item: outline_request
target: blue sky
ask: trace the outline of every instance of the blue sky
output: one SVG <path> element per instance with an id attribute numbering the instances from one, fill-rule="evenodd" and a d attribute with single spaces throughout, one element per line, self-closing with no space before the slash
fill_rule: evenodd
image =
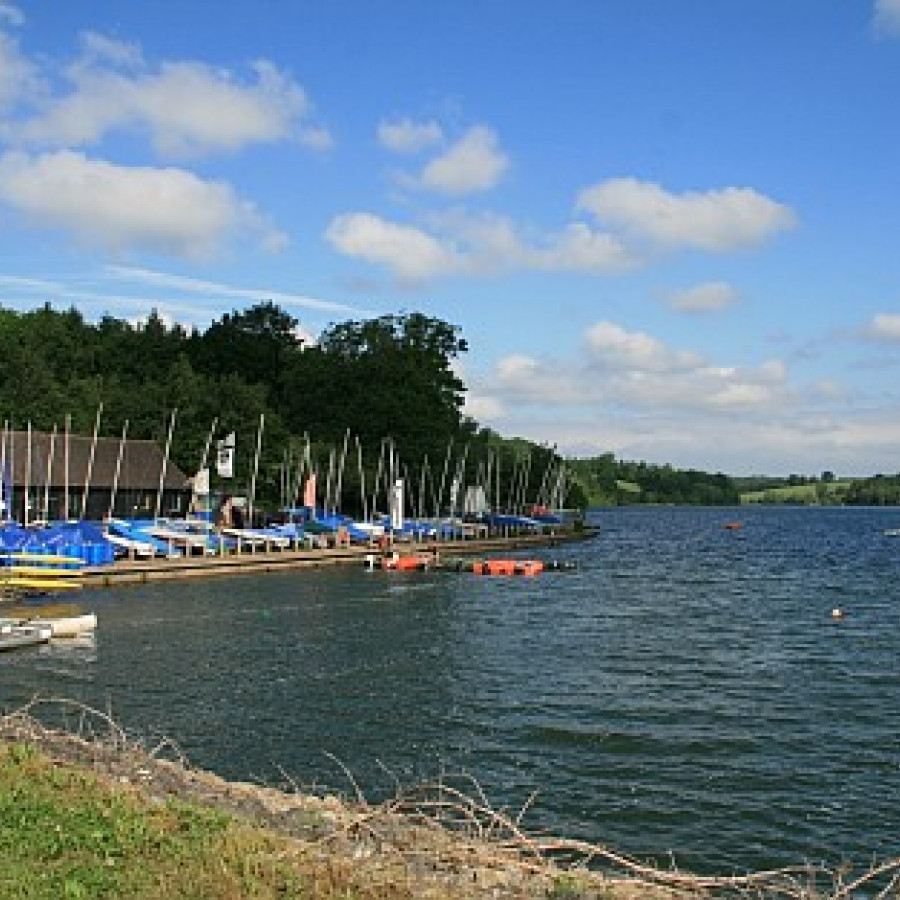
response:
<path id="1" fill-rule="evenodd" d="M 26 311 L 42 304 L 137 320 L 154 308 L 173 321 L 204 328 L 224 313 L 271 299 L 295 316 L 310 339 L 333 321 L 417 310 L 456 324 L 471 345 L 460 364 L 472 416 L 498 431 L 556 445 L 568 455 L 602 454 L 735 473 L 871 474 L 900 468 L 900 0 L 566 0 L 562 3 L 255 0 L 122 2 L 118 0 L 0 0 L 0 306 Z"/>

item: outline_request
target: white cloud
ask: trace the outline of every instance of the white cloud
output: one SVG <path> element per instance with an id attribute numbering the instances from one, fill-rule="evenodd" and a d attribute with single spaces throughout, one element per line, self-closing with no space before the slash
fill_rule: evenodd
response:
<path id="1" fill-rule="evenodd" d="M 326 238 L 342 253 L 387 267 L 400 279 L 414 281 L 455 272 L 460 268 L 460 260 L 453 251 L 435 238 L 418 229 L 393 223 L 368 213 L 354 213 L 338 216 L 332 221 L 326 232 Z"/>
<path id="2" fill-rule="evenodd" d="M 5 123 L 2 133 L 7 140 L 49 146 L 72 147 L 93 145 L 115 130 L 147 132 L 158 152 L 170 158 L 194 156 L 215 151 L 233 151 L 249 143 L 280 141 L 293 136 L 299 121 L 311 111 L 304 89 L 266 60 L 254 63 L 251 77 L 242 81 L 232 73 L 193 61 L 167 61 L 153 68 L 144 61 L 139 48 L 90 32 L 82 37 L 82 54 L 64 71 L 71 90 L 57 97 L 31 96 L 34 115 Z"/>
<path id="3" fill-rule="evenodd" d="M 457 196 L 489 190 L 495 186 L 508 168 L 509 162 L 505 154 L 499 149 L 496 135 L 491 129 L 484 126 L 474 126 L 441 156 L 426 165 L 416 181 L 417 185 L 423 189 L 447 195 Z"/>
<path id="4" fill-rule="evenodd" d="M 12 108 L 21 98 L 38 91 L 38 82 L 36 69 L 27 58 L 22 55 L 15 40 L 0 30 L 0 111 Z"/>
<path id="5" fill-rule="evenodd" d="M 329 131 L 322 127 L 304 127 L 300 133 L 300 143 L 304 146 L 312 150 L 319 151 L 326 151 L 332 149 L 334 145 L 334 141 L 333 137 Z"/>
<path id="6" fill-rule="evenodd" d="M 585 456 L 611 451 L 619 457 L 741 474 L 798 472 L 816 474 L 827 468 L 848 474 L 897 471 L 896 447 L 900 445 L 900 398 L 883 397 L 873 405 L 831 379 L 794 385 L 785 361 L 775 358 L 747 366 L 713 364 L 696 352 L 674 348 L 650 334 L 602 321 L 586 332 L 582 354 L 576 352 L 557 358 L 515 352 L 498 360 L 489 372 L 474 372 L 467 382 L 479 423 L 503 433 L 520 435 L 536 441 L 557 444 L 564 455 Z M 595 365 L 598 347 L 606 354 L 605 366 Z"/>
<path id="7" fill-rule="evenodd" d="M 875 15 L 874 22 L 877 33 L 886 36 L 900 36 L 900 0 L 876 0 L 874 9 Z"/>
<path id="8" fill-rule="evenodd" d="M 577 414 L 550 419 L 535 418 L 530 408 L 508 409 L 502 421 L 484 423 L 502 428 L 505 433 L 526 435 L 533 440 L 556 445 L 564 455 L 585 457 L 612 451 L 618 458 L 723 472 L 735 475 L 804 473 L 817 475 L 825 468 L 850 476 L 897 471 L 896 449 L 900 442 L 900 420 L 896 409 L 864 410 L 844 409 L 837 415 L 804 415 L 774 413 L 765 416 L 740 419 L 691 414 L 622 415 L 620 411 L 591 410 L 589 415 Z"/>
<path id="9" fill-rule="evenodd" d="M 522 235 L 506 217 L 485 215 L 474 217 L 459 211 L 431 216 L 430 229 L 393 223 L 369 213 L 346 214 L 335 219 L 326 233 L 327 239 L 341 252 L 387 268 L 399 280 L 420 281 L 447 275 L 485 275 L 520 269 L 555 271 L 619 272 L 635 264 L 627 250 L 615 237 L 597 232 L 577 223 L 556 234 Z"/>
<path id="10" fill-rule="evenodd" d="M 506 410 L 502 402 L 494 396 L 478 394 L 470 390 L 465 394 L 463 411 L 465 415 L 469 416 L 479 423 L 506 417 Z"/>
<path id="11" fill-rule="evenodd" d="M 439 124 L 434 121 L 417 123 L 407 119 L 380 123 L 377 131 L 378 141 L 385 148 L 397 153 L 416 153 L 443 140 L 443 132 Z"/>
<path id="12" fill-rule="evenodd" d="M 592 214 L 601 222 L 631 238 L 670 248 L 692 248 L 715 252 L 722 252 L 755 245 L 777 232 L 794 226 L 796 219 L 791 209 L 748 188 L 730 188 L 702 193 L 690 192 L 680 195 L 669 193 L 658 185 L 631 178 L 618 178 L 585 189 L 577 199 L 577 207 Z"/>
<path id="13" fill-rule="evenodd" d="M 83 57 L 73 65 L 73 71 L 78 71 L 93 64 L 100 62 L 107 62 L 115 66 L 138 67 L 143 63 L 142 55 L 139 45 L 116 40 L 94 31 L 86 31 L 81 34 L 80 38 L 83 51 Z"/>
<path id="14" fill-rule="evenodd" d="M 359 314 L 365 311 L 349 305 L 269 288 L 245 288 L 131 266 L 109 265 L 104 268 L 107 276 L 123 282 L 135 282 L 184 293 L 204 295 L 220 300 L 227 298 L 255 303 L 269 300 L 283 306 L 294 306 L 323 311 Z"/>
<path id="15" fill-rule="evenodd" d="M 237 198 L 229 185 L 203 180 L 181 169 L 128 168 L 90 159 L 78 153 L 66 151 L 32 158 L 22 153 L 9 153 L 0 158 L 0 201 L 9 205 L 33 225 L 62 230 L 81 243 L 98 246 L 117 253 L 140 249 L 193 259 L 207 259 L 216 255 L 228 240 L 248 234 L 271 246 L 283 242 L 281 236 L 265 225 L 252 205 Z"/>
<path id="16" fill-rule="evenodd" d="M 522 354 L 512 354 L 497 361 L 490 378 L 472 386 L 477 396 L 493 398 L 499 409 L 511 414 L 526 405 L 533 414 L 552 409 L 554 416 L 564 415 L 564 408 L 591 410 L 597 413 L 614 408 L 626 415 L 643 414 L 655 416 L 677 413 L 720 417 L 735 414 L 766 414 L 780 412 L 794 404 L 794 390 L 789 386 L 787 368 L 781 360 L 768 360 L 755 367 L 713 366 L 694 351 L 673 349 L 648 333 L 627 330 L 612 322 L 598 322 L 586 330 L 583 356 L 565 360 L 542 359 Z"/>
<path id="17" fill-rule="evenodd" d="M 572 223 L 561 233 L 550 240 L 549 246 L 533 255 L 536 268 L 592 272 L 618 272 L 635 266 L 638 261 L 628 248 L 614 235 L 596 231 L 581 223 Z"/>
<path id="18" fill-rule="evenodd" d="M 21 26 L 25 21 L 24 17 L 19 8 L 9 3 L 4 2 L 0 2 L 0 25 L 4 19 L 14 26 Z"/>
<path id="19" fill-rule="evenodd" d="M 612 322 L 603 321 L 592 324 L 588 329 L 585 336 L 591 365 L 602 369 L 637 372 L 671 373 L 695 370 L 701 363 L 700 358 L 693 352 L 669 350 L 662 342 L 643 332 L 630 332 Z"/>
<path id="20" fill-rule="evenodd" d="M 881 313 L 875 315 L 864 331 L 864 335 L 871 339 L 889 342 L 896 342 L 900 343 L 900 314 Z"/>
<path id="21" fill-rule="evenodd" d="M 734 287 L 724 282 L 710 282 L 672 293 L 667 299 L 668 306 L 678 311 L 692 313 L 706 313 L 719 311 L 737 302 L 738 294 Z"/>

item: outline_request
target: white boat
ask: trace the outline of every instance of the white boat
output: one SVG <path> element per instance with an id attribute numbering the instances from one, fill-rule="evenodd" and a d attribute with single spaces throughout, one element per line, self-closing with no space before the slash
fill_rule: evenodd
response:
<path id="1" fill-rule="evenodd" d="M 1 624 L 0 629 L 0 651 L 15 649 L 45 643 L 52 638 L 52 629 L 46 626 L 30 625 Z"/>
<path id="2" fill-rule="evenodd" d="M 242 529 L 225 527 L 221 529 L 221 533 L 225 536 L 248 546 L 284 550 L 289 548 L 291 543 L 290 538 L 272 531 L 264 529 Z"/>
<path id="3" fill-rule="evenodd" d="M 97 618 L 95 613 L 84 613 L 79 615 L 52 617 L 38 617 L 28 620 L 27 624 L 40 627 L 50 627 L 52 638 L 69 637 L 75 637 L 95 630 L 97 626 Z"/>

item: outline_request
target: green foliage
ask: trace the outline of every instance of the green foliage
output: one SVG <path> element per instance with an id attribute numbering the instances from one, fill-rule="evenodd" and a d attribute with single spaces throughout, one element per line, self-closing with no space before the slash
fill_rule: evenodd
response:
<path id="1" fill-rule="evenodd" d="M 574 461 L 571 465 L 591 505 L 670 504 L 711 505 L 736 505 L 739 501 L 739 495 L 733 480 L 721 473 L 711 474 L 696 470 L 679 470 L 668 465 L 659 466 L 641 462 L 617 461 L 611 452 L 594 458 Z"/>
<path id="2" fill-rule="evenodd" d="M 162 864 L 185 862 L 200 848 L 213 844 L 228 824 L 222 814 L 172 803 L 148 809 L 127 795 L 103 792 L 87 774 L 56 767 L 27 745 L 0 746 L 0 842 L 0 893 L 5 897 L 89 898 L 138 896 L 153 883 L 153 870 Z"/>
<path id="3" fill-rule="evenodd" d="M 790 505 L 824 505 L 831 506 L 844 504 L 853 483 L 849 480 L 844 480 L 805 478 L 791 476 L 787 479 L 756 480 L 745 483 L 741 492 L 741 502 L 751 504 Z"/>
<path id="4" fill-rule="evenodd" d="M 900 505 L 900 472 L 896 475 L 890 476 L 879 474 L 871 478 L 857 480 L 848 487 L 844 495 L 844 503 L 848 505 L 862 505 L 873 506 Z"/>
<path id="5" fill-rule="evenodd" d="M 234 431 L 237 439 L 234 488 L 249 484 L 260 417 L 265 423 L 256 499 L 258 506 L 274 508 L 280 500 L 284 457 L 299 458 L 308 436 L 320 477 L 351 434 L 340 508 L 347 512 L 360 511 L 362 488 L 357 469 L 357 442 L 362 454 L 367 492 L 372 490 L 384 442 L 396 449 L 408 478 L 435 495 L 448 447 L 454 446 L 454 467 L 465 454 L 467 484 L 475 483 L 489 458 L 505 489 L 493 493 L 509 506 L 512 492 L 534 503 L 546 473 L 559 458 L 555 451 L 520 440 L 507 440 L 479 427 L 462 413 L 465 390 L 454 363 L 468 348 L 455 325 L 417 313 L 332 324 L 314 347 L 298 339 L 298 322 L 269 301 L 244 311 L 227 313 L 201 333 L 167 325 L 155 311 L 140 325 L 106 316 L 91 325 L 77 311 L 55 312 L 48 306 L 23 314 L 0 308 L 0 417 L 21 430 L 29 421 L 36 430 L 61 429 L 69 416 L 73 432 L 90 435 L 101 403 L 100 436 L 119 437 L 127 420 L 129 438 L 165 442 L 172 413 L 176 413 L 171 459 L 189 475 L 198 468 L 215 419 L 217 438 Z M 584 498 L 576 485 L 570 495 L 578 505 Z"/>

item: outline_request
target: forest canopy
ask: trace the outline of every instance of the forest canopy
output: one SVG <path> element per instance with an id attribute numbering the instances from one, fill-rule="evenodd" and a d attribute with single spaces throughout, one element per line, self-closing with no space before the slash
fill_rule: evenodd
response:
<path id="1" fill-rule="evenodd" d="M 334 463 L 336 453 L 349 460 L 337 503 L 345 512 L 359 512 L 362 483 L 374 478 L 386 444 L 401 458 L 401 473 L 418 486 L 421 513 L 436 513 L 441 503 L 440 490 L 458 473 L 465 484 L 492 483 L 487 501 L 503 510 L 548 499 L 550 485 L 565 477 L 567 506 L 582 508 L 590 504 L 659 503 L 734 504 L 740 499 L 733 481 L 724 475 L 617 461 L 611 453 L 586 460 L 564 461 L 554 449 L 482 428 L 464 412 L 465 387 L 455 363 L 469 348 L 456 325 L 415 312 L 332 324 L 312 344 L 300 339 L 299 321 L 270 301 L 246 309 L 224 314 L 203 331 L 166 323 L 155 311 L 138 324 L 106 315 L 94 324 L 77 310 L 55 311 L 49 304 L 26 313 L 0 308 L 0 415 L 10 428 L 50 430 L 68 420 L 74 433 L 90 434 L 99 416 L 101 435 L 118 436 L 127 420 L 129 437 L 153 439 L 163 446 L 173 413 L 176 417 L 170 456 L 189 476 L 198 470 L 215 422 L 215 437 L 236 433 L 234 486 L 248 483 L 261 417 L 266 423 L 259 470 L 258 501 L 272 508 L 285 500 L 285 467 L 306 449 L 321 472 Z"/>
<path id="2" fill-rule="evenodd" d="M 50 430 L 68 420 L 73 433 L 90 434 L 99 416 L 101 435 L 118 436 L 127 420 L 129 437 L 154 439 L 162 446 L 175 413 L 171 458 L 187 475 L 198 470 L 215 422 L 215 438 L 234 432 L 236 442 L 234 487 L 248 482 L 261 419 L 265 422 L 260 462 L 259 501 L 272 507 L 285 500 L 285 462 L 308 452 L 319 472 L 334 464 L 336 449 L 347 464 L 337 505 L 349 512 L 359 512 L 362 480 L 373 478 L 387 443 L 399 459 L 400 472 L 421 488 L 419 498 L 425 512 L 438 502 L 438 479 L 463 467 L 464 483 L 484 482 L 488 471 L 495 473 L 495 498 L 508 507 L 513 500 L 534 502 L 550 468 L 558 469 L 562 459 L 553 451 L 529 442 L 505 441 L 464 414 L 465 386 L 456 373 L 455 362 L 468 348 L 457 327 L 419 312 L 331 324 L 312 345 L 299 338 L 299 322 L 272 302 L 262 302 L 246 310 L 226 313 L 203 331 L 167 324 L 154 310 L 144 322 L 134 323 L 105 316 L 94 325 L 73 308 L 59 313 L 48 305 L 25 314 L 0 307 L 0 414 L 10 428 Z"/>

